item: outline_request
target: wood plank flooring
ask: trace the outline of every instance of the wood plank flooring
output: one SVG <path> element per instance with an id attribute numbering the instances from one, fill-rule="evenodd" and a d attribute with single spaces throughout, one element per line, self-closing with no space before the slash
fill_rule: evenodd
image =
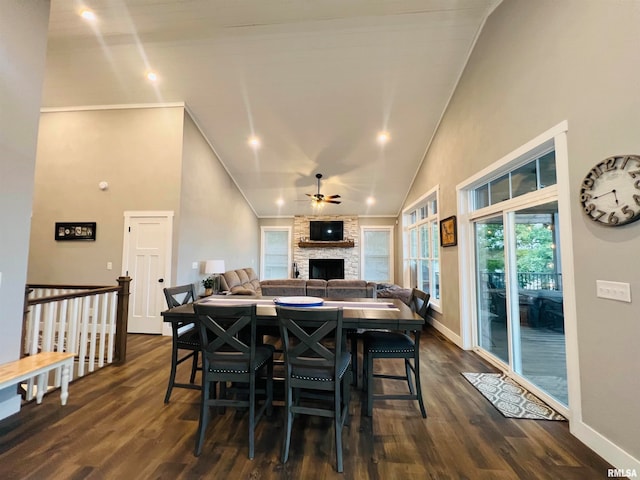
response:
<path id="1" fill-rule="evenodd" d="M 107 368 L 71 383 L 68 405 L 61 407 L 57 393 L 49 393 L 40 406 L 30 402 L 17 414 L 0 422 L 0 478 L 5 479 L 283 479 L 430 479 L 513 480 L 542 479 L 585 480 L 606 478 L 609 465 L 570 434 L 567 422 L 506 419 L 459 374 L 464 371 L 490 372 L 495 370 L 472 352 L 462 351 L 427 326 L 421 348 L 423 390 L 428 417 L 422 420 L 416 402 L 376 402 L 372 419 L 362 415 L 363 392 L 353 391 L 351 403 L 351 423 L 344 431 L 344 474 L 336 473 L 333 427 L 330 419 L 300 416 L 294 423 L 289 462 L 280 464 L 282 413 L 278 407 L 271 418 L 262 419 L 256 430 L 256 458 L 248 460 L 247 416 L 228 408 L 226 414 L 213 416 L 201 457 L 193 457 L 194 437 L 198 420 L 199 391 L 175 389 L 169 405 L 163 403 L 169 368 L 170 337 L 128 335 L 128 364 Z M 404 387 L 400 382 L 381 381 L 375 385 L 388 391 Z M 376 365 L 388 371 L 400 372 L 401 362 L 390 361 Z M 181 370 L 182 380 L 188 378 L 188 365 Z"/>

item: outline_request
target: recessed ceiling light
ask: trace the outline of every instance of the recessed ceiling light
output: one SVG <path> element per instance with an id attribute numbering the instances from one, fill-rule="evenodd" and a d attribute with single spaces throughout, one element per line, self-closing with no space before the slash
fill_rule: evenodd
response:
<path id="1" fill-rule="evenodd" d="M 280 198 L 279 197 L 276 201 L 276 204 L 279 206 L 283 206 L 285 202 L 284 203 L 284 199 Z"/>
<path id="2" fill-rule="evenodd" d="M 371 196 L 366 199 L 366 201 L 367 205 L 371 205 L 375 204 L 375 198 Z"/>
<path id="3" fill-rule="evenodd" d="M 153 82 L 157 81 L 158 77 L 156 73 L 152 71 L 148 71 L 146 75 L 147 79 Z"/>
<path id="4" fill-rule="evenodd" d="M 261 142 L 259 138 L 255 136 L 253 136 L 249 138 L 248 142 L 251 147 L 256 148 L 260 147 L 261 143 Z"/>
<path id="5" fill-rule="evenodd" d="M 377 139 L 378 143 L 383 144 L 387 143 L 390 139 L 390 136 L 388 132 L 384 131 L 378 133 Z"/>
<path id="6" fill-rule="evenodd" d="M 95 13 L 93 11 L 86 9 L 84 9 L 80 11 L 80 16 L 86 20 L 91 21 L 95 21 L 96 17 Z"/>

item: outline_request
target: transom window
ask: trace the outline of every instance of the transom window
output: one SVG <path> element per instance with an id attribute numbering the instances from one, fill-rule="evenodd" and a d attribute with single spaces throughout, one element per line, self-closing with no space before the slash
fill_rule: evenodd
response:
<path id="1" fill-rule="evenodd" d="M 510 171 L 495 179 L 489 181 L 475 188 L 472 196 L 473 204 L 472 210 L 477 210 L 492 205 L 556 184 L 555 151 L 552 149 L 525 164 Z"/>

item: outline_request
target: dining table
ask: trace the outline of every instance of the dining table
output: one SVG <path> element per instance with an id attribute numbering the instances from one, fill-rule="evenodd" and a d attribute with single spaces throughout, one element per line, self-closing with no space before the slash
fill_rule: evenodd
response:
<path id="1" fill-rule="evenodd" d="M 424 319 L 412 311 L 410 307 L 400 300 L 391 298 L 378 299 L 366 298 L 335 299 L 325 298 L 305 308 L 320 308 L 343 307 L 343 329 L 379 329 L 402 330 L 420 330 L 424 323 Z M 297 304 L 288 302 L 288 297 L 260 297 L 232 295 L 214 295 L 198 299 L 196 303 L 219 305 L 256 304 L 257 326 L 277 326 L 276 305 L 281 304 L 289 306 Z M 192 302 L 166 310 L 161 313 L 164 322 L 188 322 L 192 318 L 196 320 Z"/>

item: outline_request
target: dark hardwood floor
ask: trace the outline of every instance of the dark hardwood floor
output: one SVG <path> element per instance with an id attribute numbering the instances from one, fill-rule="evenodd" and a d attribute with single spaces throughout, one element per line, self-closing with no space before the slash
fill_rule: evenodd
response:
<path id="1" fill-rule="evenodd" d="M 279 462 L 282 433 L 282 412 L 277 407 L 272 417 L 263 419 L 256 429 L 256 454 L 253 460 L 247 459 L 247 416 L 231 409 L 212 418 L 201 457 L 193 457 L 194 437 L 198 420 L 199 391 L 175 389 L 169 405 L 163 403 L 169 366 L 170 337 L 129 335 L 127 365 L 113 366 L 71 383 L 68 405 L 61 407 L 58 392 L 48 394 L 41 405 L 27 404 L 19 413 L 0 422 L 0 478 L 5 479 L 309 479 L 467 479 L 471 480 L 576 479 L 606 479 L 609 465 L 569 433 L 567 422 L 506 419 L 459 374 L 464 371 L 479 372 L 495 370 L 473 353 L 462 351 L 428 327 L 423 336 L 421 355 L 423 389 L 428 418 L 421 418 L 416 402 L 377 402 L 372 419 L 362 415 L 363 392 L 353 391 L 351 403 L 351 423 L 344 431 L 344 474 L 336 473 L 332 420 L 302 416 L 295 421 L 289 461 L 283 465 Z M 384 389 L 393 389 L 386 380 Z M 183 366 L 184 381 L 188 369 Z"/>

